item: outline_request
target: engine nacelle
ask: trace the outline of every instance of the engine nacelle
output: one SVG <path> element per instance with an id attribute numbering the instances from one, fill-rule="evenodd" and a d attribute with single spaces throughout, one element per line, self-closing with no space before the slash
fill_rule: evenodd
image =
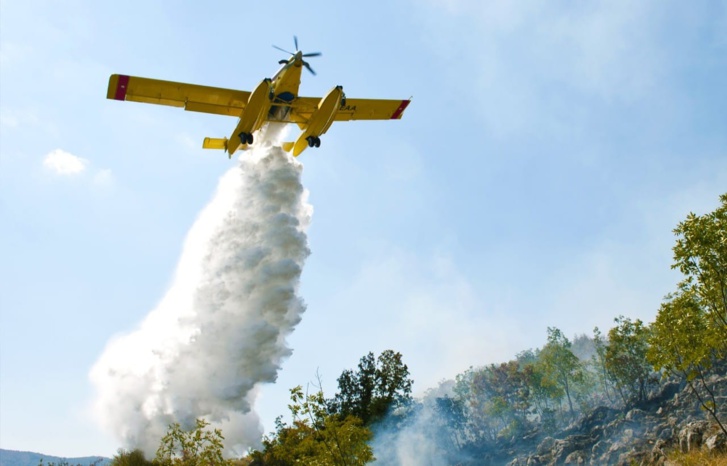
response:
<path id="1" fill-rule="evenodd" d="M 272 104 L 270 97 L 272 94 L 272 82 L 270 78 L 265 78 L 252 92 L 243 111 L 237 126 L 229 138 L 227 150 L 231 155 L 241 144 L 246 147 L 246 142 L 240 140 L 240 133 L 251 134 L 259 129 L 263 124 Z"/>
<path id="2" fill-rule="evenodd" d="M 304 130 L 296 141 L 293 148 L 293 155 L 298 156 L 305 148 L 309 146 L 309 136 L 316 139 L 327 131 L 333 122 L 338 111 L 341 106 L 341 102 L 344 97 L 342 86 L 336 86 L 325 96 L 320 101 L 317 109 L 313 112 L 305 130 Z"/>

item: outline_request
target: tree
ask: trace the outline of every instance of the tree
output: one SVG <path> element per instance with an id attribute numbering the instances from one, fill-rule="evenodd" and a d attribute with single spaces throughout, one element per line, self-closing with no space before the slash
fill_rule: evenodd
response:
<path id="1" fill-rule="evenodd" d="M 130 451 L 120 449 L 110 462 L 110 466 L 151 466 L 155 463 L 146 459 L 142 451 L 137 449 Z"/>
<path id="2" fill-rule="evenodd" d="M 208 466 L 230 464 L 222 456 L 224 437 L 219 429 L 208 430 L 209 423 L 201 419 L 196 419 L 194 430 L 184 431 L 178 423 L 171 424 L 167 433 L 162 439 L 153 463 L 164 466 L 178 465 L 183 466 Z"/>
<path id="3" fill-rule="evenodd" d="M 392 350 L 385 350 L 375 359 L 373 353 L 369 353 L 360 359 L 357 371 L 345 370 L 337 380 L 339 389 L 334 398 L 328 402 L 329 410 L 344 417 L 351 415 L 357 417 L 363 421 L 365 425 L 370 425 L 383 419 L 389 411 L 404 406 L 411 401 L 411 390 L 413 382 L 409 377 L 408 367 L 403 363 L 401 354 Z"/>
<path id="4" fill-rule="evenodd" d="M 681 222 L 674 231 L 678 238 L 673 250 L 675 261 L 671 268 L 680 270 L 685 276 L 679 287 L 681 291 L 689 291 L 706 316 L 713 348 L 724 357 L 727 349 L 727 193 L 720 196 L 721 205 L 714 212 L 701 216 L 690 213 L 685 221 Z"/>
<path id="5" fill-rule="evenodd" d="M 291 389 L 291 403 L 289 407 L 293 420 L 291 425 L 287 425 L 280 418 L 276 419 L 276 432 L 263 440 L 263 451 L 251 451 L 251 466 L 285 466 L 297 464 L 312 464 L 324 466 L 358 466 L 374 460 L 373 452 L 367 443 L 372 437 L 371 431 L 363 425 L 361 420 L 353 416 L 342 417 L 329 412 L 322 390 L 310 395 L 304 394 L 301 385 Z"/>
<path id="6" fill-rule="evenodd" d="M 669 296 L 667 301 L 662 304 L 652 328 L 651 346 L 647 353 L 647 357 L 657 370 L 663 370 L 668 374 L 674 374 L 683 377 L 703 408 L 708 412 L 727 435 L 727 430 L 718 416 L 717 400 L 707 381 L 707 374 L 713 363 L 715 357 L 713 345 L 704 337 L 710 327 L 708 318 L 691 291 L 688 290 Z"/>
<path id="7" fill-rule="evenodd" d="M 715 365 L 724 366 L 727 355 L 727 193 L 720 197 L 721 204 L 714 212 L 701 216 L 691 213 L 673 230 L 678 239 L 673 249 L 674 261 L 672 268 L 679 269 L 684 276 L 675 293 L 668 295 L 659 310 L 650 341 L 651 348 L 646 355 L 657 370 L 663 370 L 668 374 L 677 374 L 683 376 L 703 407 L 727 435 L 727 430 L 718 416 L 717 400 L 710 388 L 707 378 L 708 373 Z"/>
<path id="8" fill-rule="evenodd" d="M 435 398 L 434 405 L 434 410 L 437 414 L 436 418 L 442 425 L 451 445 L 457 450 L 463 449 L 464 441 L 464 436 L 467 420 L 464 405 L 461 399 L 448 396 L 444 396 Z"/>
<path id="9" fill-rule="evenodd" d="M 583 381 L 585 376 L 583 366 L 579 359 L 572 353 L 570 341 L 565 337 L 559 329 L 548 327 L 548 341 L 539 354 L 539 361 L 546 378 L 553 382 L 562 389 L 567 399 L 571 417 L 575 414 L 573 406 L 573 393 L 575 386 Z"/>
<path id="10" fill-rule="evenodd" d="M 642 401 L 646 399 L 646 388 L 650 375 L 653 370 L 646 357 L 648 346 L 649 329 L 638 319 L 632 322 L 629 318 L 620 316 L 614 320 L 618 325 L 611 329 L 608 335 L 609 343 L 605 350 L 605 368 L 613 380 L 625 406 L 631 401 Z"/>
<path id="11" fill-rule="evenodd" d="M 554 410 L 551 404 L 561 398 L 564 394 L 561 388 L 552 379 L 548 377 L 544 370 L 544 366 L 540 361 L 540 349 L 534 351 L 531 349 L 519 353 L 516 357 L 528 388 L 529 396 L 529 400 L 534 413 L 538 415 L 543 426 L 547 430 L 551 430 L 555 427 Z"/>
<path id="12" fill-rule="evenodd" d="M 515 434 L 529 426 L 528 416 L 531 406 L 530 399 L 531 391 L 528 385 L 530 375 L 522 371 L 520 363 L 516 360 L 511 361 L 497 365 L 493 364 L 479 370 L 474 373 L 471 381 L 473 394 L 483 399 L 482 406 L 485 414 L 494 419 L 499 420 L 498 435 L 508 435 Z"/>
<path id="13" fill-rule="evenodd" d="M 606 363 L 606 354 L 608 346 L 606 338 L 604 339 L 598 327 L 594 327 L 594 337 L 593 339 L 595 351 L 590 364 L 594 371 L 597 382 L 602 388 L 606 399 L 612 405 L 614 402 L 611 392 L 613 388 L 612 383 L 612 377 L 608 370 Z"/>

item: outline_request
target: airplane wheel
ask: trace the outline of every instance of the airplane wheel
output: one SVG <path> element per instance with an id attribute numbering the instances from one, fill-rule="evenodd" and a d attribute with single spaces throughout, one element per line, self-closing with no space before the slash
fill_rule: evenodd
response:
<path id="1" fill-rule="evenodd" d="M 252 144 L 253 142 L 253 138 L 252 134 L 244 133 L 246 132 L 241 132 L 239 135 L 241 143 L 244 144 Z"/>
<path id="2" fill-rule="evenodd" d="M 316 137 L 314 143 L 316 148 L 320 147 L 321 142 L 320 139 L 321 138 Z"/>
<path id="3" fill-rule="evenodd" d="M 315 145 L 315 140 L 316 138 L 312 136 L 308 136 L 306 139 L 309 147 L 314 147 Z"/>

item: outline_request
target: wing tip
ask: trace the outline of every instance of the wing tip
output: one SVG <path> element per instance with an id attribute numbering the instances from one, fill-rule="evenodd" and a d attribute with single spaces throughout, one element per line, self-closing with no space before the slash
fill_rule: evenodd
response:
<path id="1" fill-rule="evenodd" d="M 411 101 L 411 97 L 410 99 L 406 99 L 401 101 L 401 103 L 394 113 L 392 114 L 391 119 L 401 119 L 402 116 L 404 111 L 407 107 Z"/>
<path id="2" fill-rule="evenodd" d="M 114 74 L 109 77 L 109 84 L 107 94 L 107 99 L 119 100 L 123 101 L 127 99 L 126 98 L 130 76 L 126 75 Z"/>

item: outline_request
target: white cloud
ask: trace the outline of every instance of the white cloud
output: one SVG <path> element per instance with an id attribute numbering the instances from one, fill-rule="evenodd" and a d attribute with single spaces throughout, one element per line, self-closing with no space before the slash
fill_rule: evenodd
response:
<path id="1" fill-rule="evenodd" d="M 76 175 L 84 172 L 88 165 L 88 160 L 82 158 L 74 155 L 61 149 L 56 149 L 48 154 L 43 161 L 44 167 L 60 175 Z"/>

